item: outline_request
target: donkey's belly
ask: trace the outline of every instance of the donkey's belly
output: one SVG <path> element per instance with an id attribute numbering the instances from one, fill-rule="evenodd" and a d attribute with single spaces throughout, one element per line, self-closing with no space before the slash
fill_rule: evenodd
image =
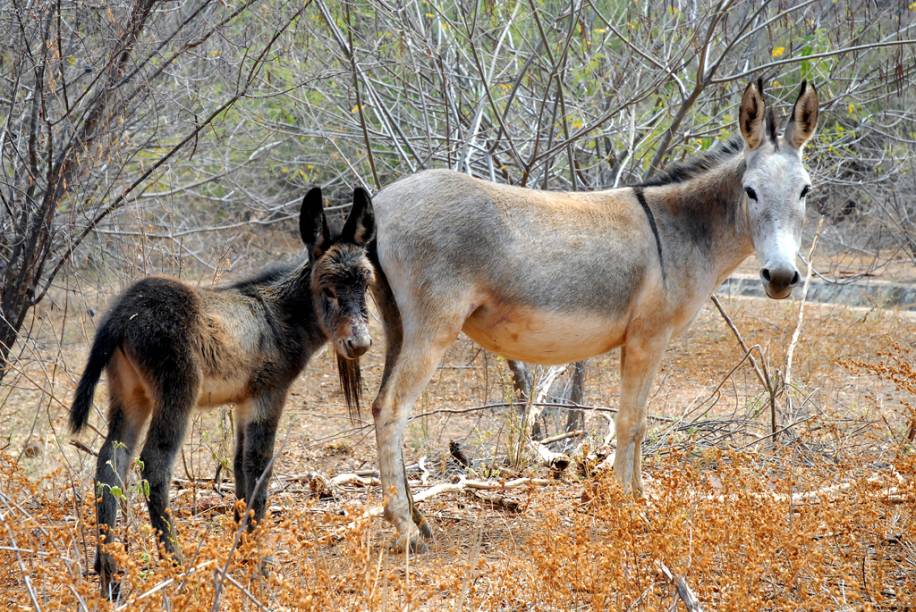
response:
<path id="1" fill-rule="evenodd" d="M 560 364 L 581 360 L 607 351 L 621 344 L 624 336 L 625 322 L 615 320 L 592 313 L 540 310 L 527 306 L 485 305 L 478 308 L 465 322 L 463 331 L 485 349 L 512 359 L 541 364 Z"/>
<path id="2" fill-rule="evenodd" d="M 237 379 L 229 379 L 205 378 L 202 383 L 197 403 L 198 407 L 211 407 L 240 402 L 247 398 L 248 394 L 248 383 L 247 378 L 241 376 Z"/>

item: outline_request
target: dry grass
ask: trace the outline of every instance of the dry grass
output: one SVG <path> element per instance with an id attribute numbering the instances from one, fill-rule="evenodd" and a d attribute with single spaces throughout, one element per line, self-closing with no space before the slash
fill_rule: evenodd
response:
<path id="1" fill-rule="evenodd" d="M 331 358 L 319 355 L 294 388 L 280 431 L 269 522 L 234 549 L 231 483 L 212 484 L 215 467 L 232 455 L 227 411 L 214 411 L 197 417 L 176 470 L 172 498 L 186 560 L 181 567 L 159 560 L 141 496 L 131 487 L 118 533 L 125 543 L 123 603 L 150 608 L 210 609 L 219 582 L 221 608 L 522 608 L 668 608 L 676 595 L 659 562 L 684 579 L 707 609 L 903 607 L 916 605 L 916 483 L 916 457 L 908 435 L 913 413 L 913 325 L 910 316 L 888 312 L 810 305 L 794 365 L 795 414 L 781 414 L 783 425 L 795 423 L 772 444 L 763 392 L 746 362 L 729 374 L 742 355 L 713 308 L 705 309 L 688 335 L 669 350 L 649 410 L 668 419 L 653 421 L 646 467 L 649 495 L 639 502 L 623 495 L 606 476 L 585 477 L 572 470 L 548 486 L 499 493 L 520 503 L 520 512 L 502 510 L 463 492 L 440 495 L 422 503 L 438 538 L 430 553 L 419 557 L 391 556 L 385 549 L 392 532 L 381 519 L 362 521 L 354 529 L 341 528 L 381 499 L 381 489 L 347 486 L 332 500 L 315 497 L 304 474 L 314 469 L 330 475 L 374 467 L 374 437 L 367 424 L 349 423 L 337 389 Z M 91 570 L 95 536 L 91 475 L 95 457 L 68 444 L 62 425 L 93 327 L 79 304 L 65 318 L 60 311 L 40 310 L 30 342 L 0 393 L 0 513 L 0 602 L 27 607 L 32 597 L 44 608 L 105 608 Z M 512 431 L 508 410 L 474 410 L 506 397 L 506 367 L 463 341 L 451 350 L 415 413 L 467 409 L 461 414 L 439 412 L 414 420 L 408 433 L 408 463 L 424 456 L 430 484 L 448 480 L 459 468 L 448 459 L 448 441 L 458 440 L 475 461 L 477 476 L 504 466 Z M 781 367 L 798 305 L 735 298 L 724 303 L 749 343 L 760 344 L 773 373 Z M 589 373 L 586 404 L 613 408 L 617 391 L 616 356 L 595 359 Z M 607 425 L 603 412 L 589 415 L 587 447 L 599 444 Z M 379 351 L 373 351 L 365 365 L 368 391 L 374 390 L 381 367 Z M 91 450 L 102 442 L 96 433 L 80 440 Z M 546 476 L 532 464 L 521 470 L 527 475 Z M 98 310 L 106 298 L 97 296 L 88 305 Z M 99 414 L 92 423 L 105 429 Z"/>

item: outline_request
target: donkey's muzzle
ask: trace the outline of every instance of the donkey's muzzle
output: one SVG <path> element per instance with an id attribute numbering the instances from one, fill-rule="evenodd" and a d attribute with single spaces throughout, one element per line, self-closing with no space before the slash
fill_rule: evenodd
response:
<path id="1" fill-rule="evenodd" d="M 338 341 L 338 345 L 342 354 L 348 359 L 355 359 L 363 355 L 371 347 L 372 343 L 371 337 L 367 334 L 358 334 L 360 335 L 351 336 Z"/>
<path id="2" fill-rule="evenodd" d="M 765 267 L 761 269 L 760 274 L 763 281 L 766 292 L 769 297 L 775 299 L 783 299 L 791 295 L 792 288 L 798 284 L 800 280 L 800 276 L 797 269 L 793 266 L 781 266 L 777 267 Z"/>

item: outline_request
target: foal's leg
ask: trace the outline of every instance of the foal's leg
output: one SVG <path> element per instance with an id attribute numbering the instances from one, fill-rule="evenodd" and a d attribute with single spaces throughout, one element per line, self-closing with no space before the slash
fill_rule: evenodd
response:
<path id="1" fill-rule="evenodd" d="M 247 423 L 246 416 L 241 409 L 235 414 L 235 443 L 233 467 L 236 500 L 247 500 L 247 494 L 248 490 L 244 468 L 245 430 Z M 237 506 L 234 512 L 236 522 L 240 522 L 241 518 Z"/>
<path id="2" fill-rule="evenodd" d="M 286 397 L 286 389 L 262 394 L 252 400 L 252 409 L 249 414 L 249 420 L 245 425 L 243 466 L 244 480 L 246 488 L 243 498 L 246 503 L 246 510 L 253 510 L 253 520 L 247 524 L 249 531 L 263 519 L 269 483 L 272 471 L 276 432 Z"/>
<path id="3" fill-rule="evenodd" d="M 148 507 L 151 523 L 163 548 L 180 562 L 181 556 L 173 520 L 169 512 L 169 489 L 174 461 L 182 443 L 198 393 L 198 376 L 194 373 L 185 371 L 182 380 L 172 380 L 160 385 L 158 402 L 141 455 L 143 477 L 149 484 Z"/>
<path id="4" fill-rule="evenodd" d="M 615 476 L 626 490 L 632 490 L 634 494 L 641 495 L 643 490 L 641 474 L 641 444 L 647 428 L 646 405 L 650 388 L 670 335 L 665 333 L 648 336 L 636 334 L 629 336 L 621 352 L 621 391 L 620 404 L 615 426 L 616 430 L 617 446 L 614 462 Z"/>
<path id="5" fill-rule="evenodd" d="M 459 314 L 438 323 L 426 325 L 419 321 L 411 321 L 406 325 L 404 341 L 399 355 L 372 408 L 376 432 L 381 482 L 386 499 L 384 517 L 396 527 L 399 534 L 394 546 L 397 550 L 422 551 L 425 547 L 419 536 L 430 537 L 431 531 L 425 520 L 413 504 L 405 474 L 403 455 L 404 430 L 414 403 L 433 374 L 445 350 L 455 340 L 462 323 Z"/>
<path id="6" fill-rule="evenodd" d="M 113 542 L 118 509 L 118 501 L 112 493 L 112 487 L 118 487 L 124 491 L 131 460 L 148 413 L 148 407 L 144 406 L 134 410 L 126 409 L 120 397 L 112 389 L 108 436 L 99 452 L 95 479 L 97 506 L 97 524 L 99 540 L 94 566 L 100 577 L 102 595 L 111 599 L 116 599 L 118 594 L 118 585 L 116 580 L 117 564 L 111 555 L 103 551 L 103 536 L 105 544 Z"/>

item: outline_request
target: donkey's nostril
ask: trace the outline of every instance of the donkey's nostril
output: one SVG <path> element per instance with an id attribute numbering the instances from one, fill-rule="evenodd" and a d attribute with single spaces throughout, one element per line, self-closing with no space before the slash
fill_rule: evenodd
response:
<path id="1" fill-rule="evenodd" d="M 765 268 L 764 267 L 761 271 L 761 275 L 764 280 L 768 282 L 771 280 L 771 277 L 769 269 Z"/>
<path id="2" fill-rule="evenodd" d="M 800 280 L 800 276 L 797 270 L 794 273 L 790 284 L 794 286 L 798 284 Z"/>

